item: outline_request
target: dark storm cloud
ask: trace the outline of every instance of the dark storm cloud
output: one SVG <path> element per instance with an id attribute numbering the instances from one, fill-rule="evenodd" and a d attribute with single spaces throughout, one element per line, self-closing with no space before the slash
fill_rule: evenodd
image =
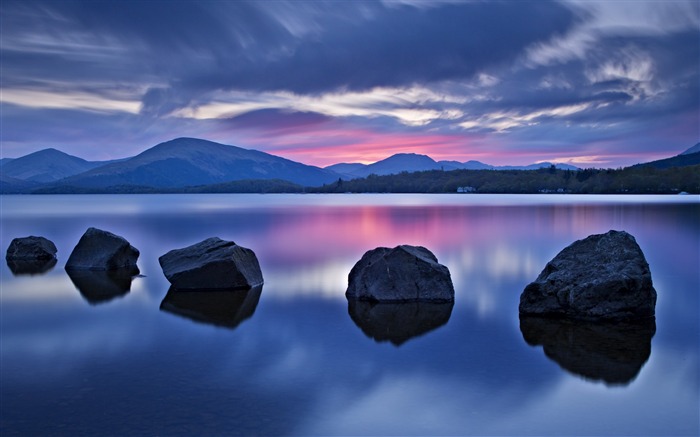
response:
<path id="1" fill-rule="evenodd" d="M 304 39 L 286 56 L 267 62 L 256 61 L 239 65 L 228 64 L 230 69 L 200 76 L 190 76 L 185 80 L 202 87 L 214 85 L 223 88 L 243 88 L 257 90 L 282 89 L 302 93 L 317 93 L 336 89 L 365 90 L 380 86 L 404 86 L 419 83 L 468 78 L 485 68 L 509 63 L 530 43 L 547 39 L 554 34 L 566 31 L 576 21 L 570 11 L 558 5 L 544 2 L 511 2 L 507 3 L 467 3 L 427 9 L 404 7 L 395 9 L 375 8 L 371 17 L 361 21 L 349 21 L 336 18 L 326 24 L 321 37 Z"/>
<path id="2" fill-rule="evenodd" d="M 23 72 L 35 76 L 50 74 L 52 78 L 100 80 L 160 79 L 178 91 L 188 94 L 190 86 L 198 92 L 214 89 L 286 90 L 303 93 L 343 89 L 355 90 L 468 77 L 486 66 L 508 62 L 530 43 L 546 40 L 554 34 L 564 32 L 576 21 L 572 12 L 558 4 L 541 2 L 469 3 L 425 8 L 405 6 L 386 7 L 379 3 L 310 3 L 290 8 L 287 3 L 126 1 L 122 2 L 11 2 L 4 6 L 3 33 L 12 37 L 3 47 L 3 58 L 10 60 L 10 76 Z M 39 37 L 40 44 L 27 51 L 22 43 L 21 36 Z M 288 17 L 274 13 L 277 5 L 288 6 Z"/>

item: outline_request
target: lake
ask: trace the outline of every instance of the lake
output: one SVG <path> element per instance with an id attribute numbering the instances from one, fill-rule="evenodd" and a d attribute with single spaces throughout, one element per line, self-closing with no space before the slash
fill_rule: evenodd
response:
<path id="1" fill-rule="evenodd" d="M 576 435 L 700 435 L 700 199 L 696 196 L 453 195 L 299 195 L 150 195 L 0 196 L 2 251 L 13 238 L 34 235 L 46 236 L 58 246 L 58 263 L 43 273 L 14 274 L 4 261 L 0 270 L 1 435 L 60 435 Z M 624 230 L 635 236 L 647 259 L 658 296 L 655 325 L 634 331 L 552 323 L 539 326 L 519 322 L 519 294 L 559 251 L 577 239 L 612 229 Z M 388 307 L 379 313 L 349 305 L 344 295 L 349 271 L 368 249 L 401 244 L 425 245 L 450 270 L 456 293 L 454 306 L 441 309 L 438 317 L 420 306 Z M 169 285 L 158 264 L 158 256 L 213 236 L 232 240 L 258 254 L 265 282 L 262 291 L 175 299 L 167 296 Z M 127 280 L 70 278 L 63 267 L 75 244 L 90 225 L 121 235 L 140 250 L 140 276 Z"/>

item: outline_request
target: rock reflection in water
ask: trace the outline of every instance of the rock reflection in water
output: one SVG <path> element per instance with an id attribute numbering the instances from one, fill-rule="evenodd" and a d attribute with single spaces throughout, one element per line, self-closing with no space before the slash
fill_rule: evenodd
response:
<path id="1" fill-rule="evenodd" d="M 228 328 L 234 328 L 254 314 L 260 298 L 262 285 L 248 290 L 179 290 L 171 287 L 160 305 L 160 309 L 192 320 Z"/>
<path id="2" fill-rule="evenodd" d="M 47 273 L 49 271 L 56 265 L 57 261 L 54 257 L 50 259 L 24 260 L 15 260 L 7 259 L 7 265 L 14 276 L 27 275 L 35 275 Z"/>
<path id="3" fill-rule="evenodd" d="M 651 353 L 651 340 L 656 331 L 655 317 L 635 321 L 619 322 L 587 322 L 527 316 L 521 316 L 520 327 L 524 340 L 531 346 L 542 345 L 546 356 L 560 365 L 563 369 L 590 380 L 601 381 L 609 385 L 627 385 L 636 377 Z"/>
<path id="4" fill-rule="evenodd" d="M 383 303 L 351 299 L 348 302 L 348 312 L 354 323 L 369 337 L 378 342 L 388 341 L 395 345 L 399 346 L 412 338 L 422 335 L 447 323 L 452 312 L 453 302 L 440 303 L 424 302 Z"/>
<path id="5" fill-rule="evenodd" d="M 91 305 L 100 304 L 125 295 L 130 292 L 132 278 L 140 273 L 138 268 L 123 268 L 125 269 L 105 270 L 101 271 L 97 270 L 76 270 L 72 269 L 66 270 L 69 277 L 84 299 L 88 301 Z"/>

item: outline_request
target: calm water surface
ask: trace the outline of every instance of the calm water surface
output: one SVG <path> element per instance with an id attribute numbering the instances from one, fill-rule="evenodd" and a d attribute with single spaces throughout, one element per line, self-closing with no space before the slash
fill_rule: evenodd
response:
<path id="1" fill-rule="evenodd" d="M 117 195 L 109 196 L 0 196 L 2 251 L 15 236 L 42 235 L 57 243 L 59 262 L 43 274 L 14 274 L 4 261 L 0 267 L 1 435 L 668 435 L 699 435 L 700 199 L 695 196 L 283 195 Z M 656 324 L 642 329 L 521 323 L 517 311 L 520 292 L 560 250 L 577 239 L 612 229 L 625 230 L 634 235 L 648 259 L 658 296 Z M 456 291 L 454 307 L 434 309 L 422 306 L 350 307 L 344 296 L 348 272 L 366 250 L 401 244 L 424 245 L 451 271 Z M 232 240 L 257 252 L 266 282 L 261 290 L 236 295 L 172 296 L 156 259 L 169 250 L 190 245 L 211 236 Z M 62 267 L 81 235 L 91 225 L 123 236 L 142 252 L 138 263 L 142 276 L 134 278 L 69 277 Z"/>

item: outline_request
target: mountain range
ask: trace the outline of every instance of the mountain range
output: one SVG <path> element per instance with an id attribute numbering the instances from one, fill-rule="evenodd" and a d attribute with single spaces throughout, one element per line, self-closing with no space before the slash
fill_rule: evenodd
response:
<path id="1" fill-rule="evenodd" d="M 313 187 L 337 181 L 366 177 L 372 174 L 386 175 L 417 171 L 466 169 L 471 170 L 533 170 L 554 165 L 558 169 L 580 170 L 572 165 L 545 162 L 524 166 L 494 166 L 476 161 L 435 161 L 427 155 L 400 153 L 372 164 L 342 163 L 323 168 L 307 165 L 266 153 L 194 138 L 179 138 L 156 145 L 133 157 L 111 161 L 87 161 L 52 148 L 46 149 L 13 159 L 7 158 L 0 159 L 0 192 L 9 193 L 34 192 L 69 192 L 118 191 L 118 187 L 140 187 L 146 189 L 176 189 L 195 186 L 226 186 L 251 187 L 251 183 L 241 181 L 267 181 L 265 187 L 279 186 L 285 190 L 290 189 L 290 183 L 300 187 Z M 700 162 L 700 142 L 676 157 L 638 165 L 660 167 L 692 165 Z"/>
<path id="2" fill-rule="evenodd" d="M 550 162 L 542 162 L 525 166 L 494 166 L 477 161 L 460 162 L 456 161 L 435 161 L 428 156 L 410 153 L 399 153 L 377 162 L 367 165 L 359 163 L 341 163 L 332 165 L 324 168 L 340 174 L 343 179 L 363 178 L 373 174 L 381 176 L 406 172 L 437 170 L 443 170 L 447 171 L 459 169 L 476 170 L 533 170 L 554 166 L 559 169 L 579 170 L 579 168 L 568 164 L 554 164 Z"/>

